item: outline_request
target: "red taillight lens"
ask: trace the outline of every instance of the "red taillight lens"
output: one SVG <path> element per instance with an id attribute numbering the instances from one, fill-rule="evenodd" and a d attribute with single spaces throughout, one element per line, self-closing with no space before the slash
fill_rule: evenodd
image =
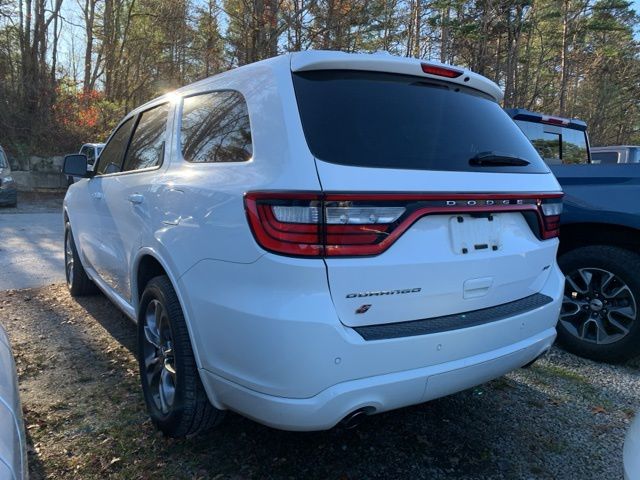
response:
<path id="1" fill-rule="evenodd" d="M 428 74 L 433 75 L 449 78 L 456 78 L 462 75 L 463 71 L 457 69 L 428 64 L 426 63 L 422 63 L 421 66 L 423 72 Z"/>
<path id="2" fill-rule="evenodd" d="M 268 250 L 280 254 L 311 257 L 378 255 L 397 240 L 417 219 L 430 214 L 444 214 L 511 211 L 528 211 L 539 218 L 539 230 L 534 219 L 532 227 L 542 240 L 559 236 L 559 216 L 562 210 L 561 195 L 556 194 L 524 195 L 500 194 L 326 194 L 305 193 L 250 192 L 244 197 L 250 226 L 259 245 Z"/>
<path id="3" fill-rule="evenodd" d="M 303 193 L 299 194 L 292 194 L 248 193 L 245 198 L 246 209 L 249 221 L 257 241 L 263 248 L 277 253 L 300 256 L 324 256 L 324 247 L 321 237 L 321 225 L 319 215 L 321 204 L 321 195 Z"/>
<path id="4" fill-rule="evenodd" d="M 265 192 L 247 194 L 245 199 L 248 218 L 257 241 L 264 248 L 271 251 L 288 255 L 309 256 L 368 255 L 378 254 L 385 249 L 390 241 L 389 235 L 406 211 L 405 202 L 400 201 L 352 200 L 345 196 L 327 196 L 312 194 L 282 194 Z"/>
<path id="5" fill-rule="evenodd" d="M 543 224 L 542 235 L 542 239 L 548 239 L 560 236 L 559 235 L 560 229 L 560 216 L 563 209 L 562 196 L 545 198 L 540 201 L 540 210 L 542 217 Z"/>

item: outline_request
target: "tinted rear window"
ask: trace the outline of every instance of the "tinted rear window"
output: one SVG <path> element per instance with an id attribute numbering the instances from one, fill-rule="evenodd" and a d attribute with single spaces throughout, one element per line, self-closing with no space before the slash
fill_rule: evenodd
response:
<path id="1" fill-rule="evenodd" d="M 522 130 L 537 150 L 541 157 L 549 164 L 583 164 L 588 163 L 588 152 L 586 135 L 584 131 L 554 125 L 550 125 L 522 120 L 516 120 L 515 122 Z"/>
<path id="2" fill-rule="evenodd" d="M 530 173 L 546 173 L 548 169 L 528 140 L 496 102 L 483 94 L 472 89 L 410 76 L 372 72 L 346 71 L 312 71 L 293 74 L 293 81 L 305 136 L 310 150 L 318 159 L 339 164 L 366 167 L 431 170 Z M 487 153 L 519 157 L 530 162 L 525 166 L 471 166 L 470 161 L 475 155 Z"/>

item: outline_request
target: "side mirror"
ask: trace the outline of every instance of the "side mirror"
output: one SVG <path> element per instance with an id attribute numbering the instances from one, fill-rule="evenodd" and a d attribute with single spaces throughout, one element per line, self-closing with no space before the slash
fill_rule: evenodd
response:
<path id="1" fill-rule="evenodd" d="M 90 176 L 88 170 L 88 163 L 86 155 L 82 154 L 71 154 L 64 157 L 63 172 L 65 175 L 77 177 L 86 177 Z"/>

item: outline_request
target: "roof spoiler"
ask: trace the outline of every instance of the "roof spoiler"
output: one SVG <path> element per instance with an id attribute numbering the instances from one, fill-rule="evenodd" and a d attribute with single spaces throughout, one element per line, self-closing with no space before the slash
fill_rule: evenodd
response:
<path id="1" fill-rule="evenodd" d="M 521 120 L 536 123 L 540 123 L 559 126 L 581 131 L 586 131 L 587 125 L 584 121 L 577 119 L 571 119 L 546 115 L 524 109 L 513 108 L 515 109 L 505 109 L 505 111 L 513 120 Z"/>

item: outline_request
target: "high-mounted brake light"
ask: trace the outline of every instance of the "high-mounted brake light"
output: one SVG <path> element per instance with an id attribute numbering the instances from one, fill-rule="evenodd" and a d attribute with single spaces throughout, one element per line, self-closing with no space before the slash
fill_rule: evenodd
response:
<path id="1" fill-rule="evenodd" d="M 426 215 L 488 212 L 519 211 L 527 214 L 532 220 L 532 230 L 541 239 L 548 239 L 558 236 L 560 214 L 562 210 L 561 194 L 335 194 L 305 193 L 251 192 L 246 194 L 245 201 L 248 220 L 257 242 L 265 249 L 280 254 L 311 257 L 378 255 L 388 248 L 416 221 Z"/>
<path id="2" fill-rule="evenodd" d="M 542 118 L 541 122 L 547 124 L 558 125 L 565 126 L 570 124 L 570 121 L 566 119 L 554 117 L 543 115 Z"/>
<path id="3" fill-rule="evenodd" d="M 421 66 L 423 72 L 428 74 L 433 75 L 449 78 L 456 78 L 460 76 L 465 72 L 457 69 L 428 64 L 426 63 L 422 63 Z"/>

